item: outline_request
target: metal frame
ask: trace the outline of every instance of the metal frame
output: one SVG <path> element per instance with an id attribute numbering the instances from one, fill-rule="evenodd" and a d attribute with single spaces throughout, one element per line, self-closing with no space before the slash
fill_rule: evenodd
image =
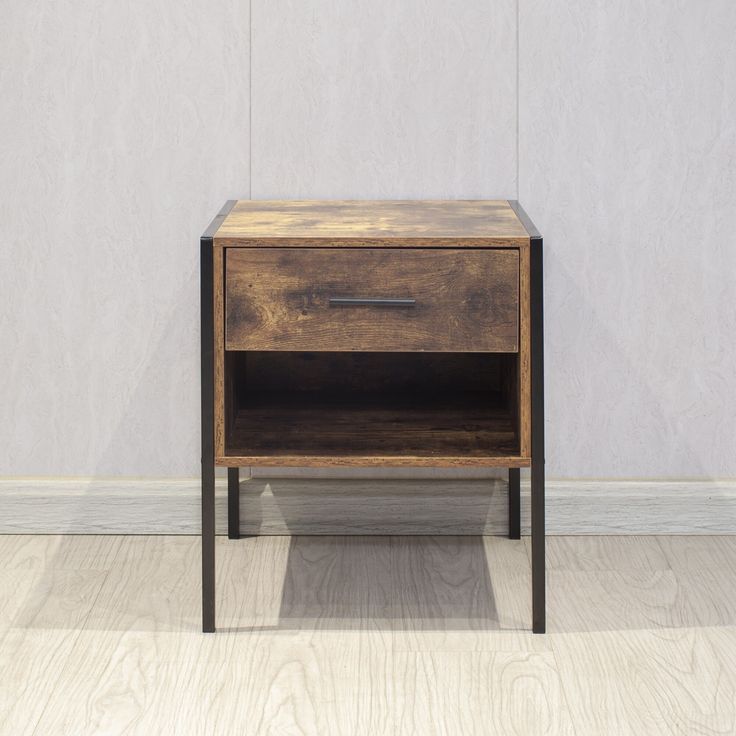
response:
<path id="1" fill-rule="evenodd" d="M 544 633 L 546 628 L 545 511 L 545 454 L 544 411 L 544 369 L 543 302 L 543 242 L 541 236 L 530 238 L 531 306 L 531 411 L 532 418 L 531 439 L 532 464 L 531 469 L 531 516 L 533 633 Z"/>
<path id="2" fill-rule="evenodd" d="M 518 201 L 510 200 L 510 205 L 530 236 L 530 329 L 531 367 L 531 483 L 532 605 L 533 633 L 546 633 L 545 510 L 544 362 L 543 293 L 543 238 Z"/>
<path id="3" fill-rule="evenodd" d="M 216 592 L 215 587 L 215 459 L 214 436 L 214 347 L 215 335 L 214 312 L 214 279 L 213 250 L 214 236 L 226 216 L 236 203 L 231 199 L 220 211 L 200 239 L 200 303 L 201 325 L 201 447 L 202 481 L 201 507 L 202 521 L 201 537 L 202 547 L 202 631 L 208 633 L 215 631 Z"/>
<path id="4" fill-rule="evenodd" d="M 521 536 L 520 527 L 521 516 L 520 509 L 520 468 L 510 468 L 508 472 L 509 474 L 508 489 L 509 539 L 519 540 Z"/>
<path id="5" fill-rule="evenodd" d="M 518 202 L 508 201 L 530 235 L 530 288 L 531 408 L 531 483 L 532 603 L 533 633 L 546 632 L 544 416 L 544 343 L 543 320 L 543 239 Z M 201 337 L 202 502 L 202 592 L 203 632 L 215 632 L 215 481 L 214 428 L 214 303 L 213 240 L 218 228 L 235 203 L 231 199 L 223 208 L 202 236 L 200 246 Z M 239 468 L 228 468 L 228 535 L 230 539 L 240 539 Z M 512 467 L 509 471 L 509 538 L 520 539 L 520 470 Z"/>
<path id="6" fill-rule="evenodd" d="M 233 467 L 228 467 L 228 538 L 232 540 L 240 539 L 240 527 L 239 468 Z"/>

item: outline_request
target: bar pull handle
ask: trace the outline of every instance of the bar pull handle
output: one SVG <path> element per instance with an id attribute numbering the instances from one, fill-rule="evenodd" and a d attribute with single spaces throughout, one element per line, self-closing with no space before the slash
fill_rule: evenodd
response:
<path id="1" fill-rule="evenodd" d="M 392 307 L 414 307 L 416 304 L 416 300 L 411 298 L 401 298 L 345 297 L 329 297 L 329 306 L 369 306 Z"/>

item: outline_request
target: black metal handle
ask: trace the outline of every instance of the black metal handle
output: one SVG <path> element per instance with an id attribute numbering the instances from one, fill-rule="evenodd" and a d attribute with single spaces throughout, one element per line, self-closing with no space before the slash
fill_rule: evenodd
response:
<path id="1" fill-rule="evenodd" d="M 416 305 L 416 300 L 411 298 L 398 298 L 346 297 L 329 297 L 329 306 L 371 306 L 394 307 L 412 307 Z"/>

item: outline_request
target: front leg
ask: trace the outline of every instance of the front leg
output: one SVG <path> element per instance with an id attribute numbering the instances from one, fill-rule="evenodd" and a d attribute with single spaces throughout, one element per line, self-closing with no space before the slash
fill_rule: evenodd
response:
<path id="1" fill-rule="evenodd" d="M 200 258 L 201 334 L 201 453 L 202 474 L 201 507 L 202 579 L 202 632 L 215 632 L 215 468 L 214 445 L 214 324 L 213 283 L 213 237 L 203 236 L 201 240 Z"/>

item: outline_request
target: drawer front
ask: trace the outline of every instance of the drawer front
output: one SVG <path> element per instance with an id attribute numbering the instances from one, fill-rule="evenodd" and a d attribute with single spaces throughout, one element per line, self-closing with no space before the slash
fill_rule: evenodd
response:
<path id="1" fill-rule="evenodd" d="M 519 292 L 519 254 L 517 250 L 487 250 L 413 249 L 227 248 L 225 271 L 225 344 L 227 350 L 516 352 L 518 348 Z"/>

